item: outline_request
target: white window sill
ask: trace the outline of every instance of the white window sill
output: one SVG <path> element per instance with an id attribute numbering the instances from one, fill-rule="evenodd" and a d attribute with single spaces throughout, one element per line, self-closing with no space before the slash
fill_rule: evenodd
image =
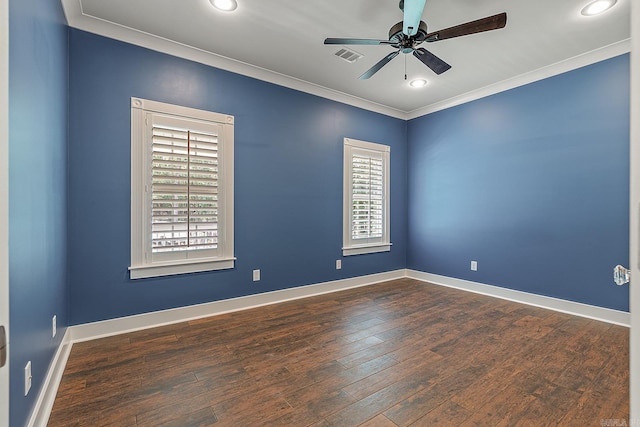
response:
<path id="1" fill-rule="evenodd" d="M 158 263 L 140 266 L 133 266 L 129 267 L 130 275 L 130 279 L 136 279 L 158 277 L 172 275 L 228 269 L 234 268 L 236 258 L 231 258 L 227 259 L 182 261 L 178 263 Z"/>
<path id="2" fill-rule="evenodd" d="M 381 244 L 373 244 L 352 246 L 343 248 L 343 256 L 357 255 L 374 253 L 385 252 L 389 252 L 392 244 L 390 243 L 383 243 Z"/>

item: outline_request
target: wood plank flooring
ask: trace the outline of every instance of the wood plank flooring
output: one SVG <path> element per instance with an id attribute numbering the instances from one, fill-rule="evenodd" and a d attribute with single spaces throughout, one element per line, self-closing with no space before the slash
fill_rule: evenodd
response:
<path id="1" fill-rule="evenodd" d="M 628 420 L 628 329 L 599 322 L 403 278 L 376 285 L 91 341 L 74 345 L 60 385 L 48 426 L 369 426 L 600 426 L 602 420 Z"/>

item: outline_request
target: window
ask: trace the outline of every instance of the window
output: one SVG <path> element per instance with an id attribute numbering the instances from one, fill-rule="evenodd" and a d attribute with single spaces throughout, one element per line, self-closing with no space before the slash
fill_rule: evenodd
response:
<path id="1" fill-rule="evenodd" d="M 131 98 L 131 265 L 129 269 L 132 279 L 233 268 L 234 264 L 233 213 L 233 186 L 234 120 L 231 116 L 151 101 Z"/>
<path id="2" fill-rule="evenodd" d="M 384 145 L 344 138 L 344 179 L 343 236 L 343 256 L 389 251 L 391 246 L 389 228 L 389 169 L 390 147 Z"/>

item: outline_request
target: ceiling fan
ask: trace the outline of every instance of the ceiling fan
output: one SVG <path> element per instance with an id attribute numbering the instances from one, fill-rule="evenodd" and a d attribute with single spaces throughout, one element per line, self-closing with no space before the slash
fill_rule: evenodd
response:
<path id="1" fill-rule="evenodd" d="M 388 45 L 398 50 L 389 54 L 359 77 L 361 79 L 367 79 L 371 77 L 401 52 L 407 54 L 411 53 L 434 72 L 439 75 L 450 69 L 450 65 L 426 49 L 418 46 L 424 42 L 428 43 L 502 28 L 506 25 L 507 16 L 504 12 L 499 14 L 429 33 L 427 31 L 427 25 L 421 20 L 426 0 L 401 0 L 399 6 L 405 15 L 402 21 L 390 28 L 388 40 L 344 38 L 328 38 L 324 40 L 324 45 Z"/>

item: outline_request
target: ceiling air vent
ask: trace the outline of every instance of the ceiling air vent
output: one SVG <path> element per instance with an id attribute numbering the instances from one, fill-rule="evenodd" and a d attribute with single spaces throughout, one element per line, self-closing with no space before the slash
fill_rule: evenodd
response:
<path id="1" fill-rule="evenodd" d="M 346 48 L 342 48 L 333 54 L 336 56 L 350 63 L 352 63 L 358 60 L 364 56 L 361 54 Z"/>

